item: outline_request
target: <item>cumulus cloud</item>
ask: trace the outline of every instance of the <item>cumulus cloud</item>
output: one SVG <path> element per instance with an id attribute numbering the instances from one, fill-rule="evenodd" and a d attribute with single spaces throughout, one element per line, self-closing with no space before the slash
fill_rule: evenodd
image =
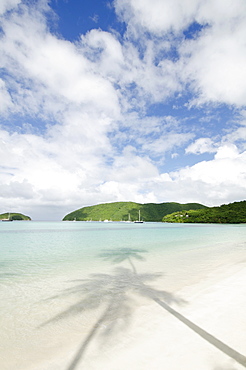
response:
<path id="1" fill-rule="evenodd" d="M 229 25 L 223 28 L 220 26 L 209 28 L 205 31 L 200 39 L 183 44 L 181 52 L 185 58 L 187 58 L 185 71 L 192 84 L 192 88 L 196 90 L 198 97 L 194 101 L 197 105 L 206 102 L 213 102 L 217 103 L 221 102 L 233 105 L 242 106 L 246 104 L 246 90 L 244 82 L 246 75 L 246 71 L 245 67 L 246 61 L 246 49 L 243 37 L 246 31 L 246 15 L 244 20 L 235 21 L 233 28 Z"/>
<path id="2" fill-rule="evenodd" d="M 235 145 L 227 144 L 218 148 L 217 152 L 212 160 L 199 162 L 193 166 L 188 166 L 177 171 L 169 173 L 169 177 L 165 174 L 160 177 L 160 181 L 156 182 L 159 188 L 161 183 L 164 188 L 163 195 L 168 197 L 175 193 L 181 200 L 196 201 L 208 205 L 218 205 L 223 202 L 225 203 L 232 202 L 236 200 L 240 200 L 245 197 L 246 181 L 246 151 L 240 153 Z"/>

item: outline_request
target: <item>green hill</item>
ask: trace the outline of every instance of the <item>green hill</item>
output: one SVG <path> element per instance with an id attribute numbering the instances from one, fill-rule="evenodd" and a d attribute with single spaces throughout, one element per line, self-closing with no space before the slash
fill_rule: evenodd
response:
<path id="1" fill-rule="evenodd" d="M 228 224 L 235 223 L 246 223 L 246 201 L 242 201 L 240 202 L 236 202 L 226 205 L 222 205 L 218 207 L 210 207 L 205 209 L 195 210 L 190 210 L 186 212 L 182 211 L 172 213 L 167 215 L 163 217 L 163 222 L 188 223 L 230 223 Z"/>
<path id="2" fill-rule="evenodd" d="M 164 216 L 170 213 L 179 211 L 184 210 L 184 211 L 192 209 L 194 210 L 197 209 L 206 208 L 203 205 L 195 203 L 184 204 L 174 203 L 163 203 L 157 204 L 153 203 L 143 204 L 131 202 L 112 202 L 114 203 L 109 203 L 94 205 L 95 206 L 84 207 L 66 215 L 63 219 L 63 221 L 72 221 L 76 218 L 76 221 L 90 221 L 88 220 L 96 221 L 108 219 L 114 221 L 124 221 L 128 220 L 129 214 L 132 221 L 137 220 L 139 209 L 141 213 L 141 217 L 144 221 L 155 222 L 161 222 L 163 217 Z"/>
<path id="3" fill-rule="evenodd" d="M 32 219 L 28 216 L 24 215 L 20 213 L 2 213 L 4 214 L 0 214 L 0 220 L 7 219 L 9 219 L 13 221 L 17 220 L 24 221 L 22 220 L 26 221 L 30 221 Z"/>

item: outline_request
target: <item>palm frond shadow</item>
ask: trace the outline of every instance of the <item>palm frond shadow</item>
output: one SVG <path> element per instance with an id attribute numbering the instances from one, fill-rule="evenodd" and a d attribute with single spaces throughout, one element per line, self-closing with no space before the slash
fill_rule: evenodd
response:
<path id="1" fill-rule="evenodd" d="M 129 263 L 134 273 L 137 273 L 136 268 L 132 260 L 136 259 L 139 261 L 145 261 L 145 258 L 140 254 L 143 253 L 147 253 L 147 251 L 143 249 L 129 248 L 119 248 L 115 249 L 105 249 L 103 253 L 99 254 L 99 257 L 105 259 L 103 260 L 108 260 L 114 263 L 120 263 L 126 261 Z"/>

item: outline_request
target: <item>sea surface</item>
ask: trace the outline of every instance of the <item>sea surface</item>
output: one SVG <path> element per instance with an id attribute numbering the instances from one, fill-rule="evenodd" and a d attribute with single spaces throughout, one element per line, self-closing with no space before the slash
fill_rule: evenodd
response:
<path id="1" fill-rule="evenodd" d="M 68 364 L 64 369 L 78 369 L 82 366 L 79 362 L 73 367 L 69 367 L 69 357 L 76 349 L 82 338 L 90 334 L 102 311 L 109 302 L 126 301 L 127 297 L 141 291 L 140 284 L 148 284 L 152 292 L 162 289 L 172 294 L 190 284 L 194 284 L 218 269 L 222 263 L 230 263 L 232 259 L 240 259 L 245 250 L 246 236 L 246 225 L 212 225 L 145 223 L 141 224 L 120 222 L 16 222 L 0 222 L 0 370 L 53 370 L 57 369 L 62 370 L 61 359 Z M 124 318 L 129 314 L 134 315 L 134 305 L 148 304 L 146 297 L 136 297 L 128 307 L 131 312 L 124 311 Z M 122 313 L 114 308 L 112 322 L 116 323 Z"/>

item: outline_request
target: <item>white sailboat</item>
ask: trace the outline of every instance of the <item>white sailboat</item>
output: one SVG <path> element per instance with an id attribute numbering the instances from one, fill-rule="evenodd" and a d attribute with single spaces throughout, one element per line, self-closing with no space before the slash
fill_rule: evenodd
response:
<path id="1" fill-rule="evenodd" d="M 130 212 L 128 215 L 128 220 L 124 222 L 131 223 L 132 222 L 130 216 Z"/>
<path id="2" fill-rule="evenodd" d="M 145 221 L 141 220 L 140 211 L 139 209 L 139 219 L 133 222 L 138 223 L 142 223 Z"/>

